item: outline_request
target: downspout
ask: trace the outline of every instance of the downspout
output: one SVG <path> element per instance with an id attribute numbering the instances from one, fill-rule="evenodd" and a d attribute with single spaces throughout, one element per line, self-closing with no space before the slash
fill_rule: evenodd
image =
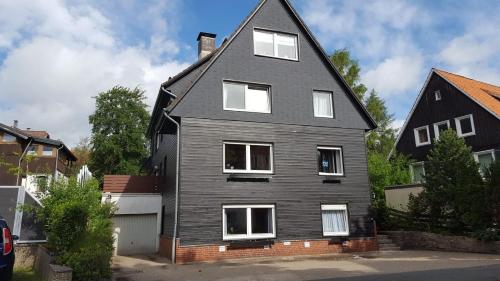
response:
<path id="1" fill-rule="evenodd" d="M 19 159 L 18 166 L 18 170 L 16 182 L 16 186 L 19 186 L 19 181 L 21 169 L 21 164 L 22 160 L 24 157 L 31 144 L 33 140 L 34 139 L 30 138 L 28 145 L 27 145 Z"/>
<path id="2" fill-rule="evenodd" d="M 53 182 L 57 181 L 56 180 L 57 172 L 59 157 L 59 153 L 60 149 L 61 149 L 65 146 L 63 145 L 61 145 L 61 147 L 57 149 L 56 153 L 56 157 L 55 168 Z"/>
<path id="3" fill-rule="evenodd" d="M 180 124 L 176 121 L 170 116 L 169 116 L 165 107 L 163 110 L 163 115 L 176 126 L 177 141 L 176 146 L 176 176 L 175 199 L 175 208 L 174 225 L 172 241 L 172 263 L 176 263 L 176 244 L 177 232 L 178 218 L 179 192 L 180 158 Z M 172 93 L 168 90 L 166 90 L 162 85 L 161 90 L 170 95 L 174 99 L 178 97 Z"/>

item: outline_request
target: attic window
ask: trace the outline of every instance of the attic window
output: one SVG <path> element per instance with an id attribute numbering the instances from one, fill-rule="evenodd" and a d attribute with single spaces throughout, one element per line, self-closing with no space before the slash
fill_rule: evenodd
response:
<path id="1" fill-rule="evenodd" d="M 436 101 L 440 101 L 442 99 L 441 92 L 438 90 L 434 92 L 435 98 Z"/>
<path id="2" fill-rule="evenodd" d="M 417 147 L 420 146 L 427 145 L 431 143 L 430 139 L 429 130 L 429 126 L 424 126 L 422 127 L 416 128 L 414 129 L 415 141 Z"/>
<path id="3" fill-rule="evenodd" d="M 457 133 L 459 137 L 465 137 L 475 135 L 475 128 L 472 114 L 464 116 L 456 118 L 455 119 L 455 124 L 457 129 Z"/>
<path id="4" fill-rule="evenodd" d="M 271 113 L 270 98 L 270 87 L 265 85 L 250 84 L 231 82 L 223 82 L 223 88 L 224 110 L 253 112 L 262 113 Z"/>
<path id="5" fill-rule="evenodd" d="M 16 141 L 16 137 L 14 137 L 14 136 L 7 133 L 4 133 L 3 136 L 3 142 L 12 142 Z"/>
<path id="6" fill-rule="evenodd" d="M 274 57 L 291 60 L 298 60 L 297 35 L 288 34 L 269 31 L 258 30 L 254 30 L 254 49 L 255 55 L 259 55 L 263 56 Z"/>

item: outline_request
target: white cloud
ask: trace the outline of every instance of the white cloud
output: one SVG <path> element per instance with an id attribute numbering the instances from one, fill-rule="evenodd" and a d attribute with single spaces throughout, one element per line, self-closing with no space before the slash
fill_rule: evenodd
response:
<path id="1" fill-rule="evenodd" d="M 414 56 L 397 56 L 389 58 L 385 60 L 374 68 L 368 71 L 362 75 L 362 81 L 370 88 L 374 88 L 384 97 L 400 94 L 410 90 L 415 90 L 421 82 L 419 79 L 422 73 L 423 67 L 423 58 L 418 54 Z"/>
<path id="2" fill-rule="evenodd" d="M 68 6 L 58 1 L 29 2 L 9 1 L 0 1 L 0 39 L 0 49 L 7 49 L 6 57 L 0 67 L 0 116 L 0 121 L 9 124 L 15 119 L 20 120 L 20 126 L 48 130 L 53 138 L 59 138 L 71 145 L 76 144 L 80 137 L 89 135 L 88 115 L 92 113 L 94 106 L 93 96 L 116 85 L 131 87 L 140 86 L 146 90 L 147 102 L 151 107 L 154 103 L 160 83 L 189 65 L 171 58 L 159 62 L 158 57 L 164 54 L 175 54 L 179 52 L 179 44 L 173 39 L 167 39 L 169 34 L 152 41 L 149 46 L 128 46 L 116 38 L 111 22 L 99 11 L 87 5 L 75 6 Z"/>

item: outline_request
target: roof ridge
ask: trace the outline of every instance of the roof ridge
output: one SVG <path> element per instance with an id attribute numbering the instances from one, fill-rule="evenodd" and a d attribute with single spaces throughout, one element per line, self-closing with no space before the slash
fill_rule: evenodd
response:
<path id="1" fill-rule="evenodd" d="M 472 78 L 459 74 L 454 73 L 444 70 L 436 68 L 433 69 L 439 72 L 443 72 L 456 76 L 461 77 L 461 78 L 469 80 L 483 84 L 484 84 L 495 87 L 500 89 L 500 87 L 499 85 L 495 85 L 491 83 L 486 82 L 476 79 Z"/>

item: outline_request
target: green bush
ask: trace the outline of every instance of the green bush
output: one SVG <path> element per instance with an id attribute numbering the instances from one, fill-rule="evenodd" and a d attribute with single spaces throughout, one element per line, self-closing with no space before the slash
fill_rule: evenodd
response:
<path id="1" fill-rule="evenodd" d="M 111 277 L 111 261 L 113 250 L 113 238 L 111 216 L 114 210 L 113 206 L 109 204 L 101 204 L 101 194 L 97 181 L 90 181 L 80 185 L 75 179 L 70 179 L 53 183 L 48 186 L 47 190 L 42 196 L 41 202 L 43 207 L 38 211 L 38 216 L 45 223 L 49 249 L 56 254 L 56 260 L 58 264 L 69 266 L 73 269 L 73 280 L 80 281 L 91 281 Z"/>

